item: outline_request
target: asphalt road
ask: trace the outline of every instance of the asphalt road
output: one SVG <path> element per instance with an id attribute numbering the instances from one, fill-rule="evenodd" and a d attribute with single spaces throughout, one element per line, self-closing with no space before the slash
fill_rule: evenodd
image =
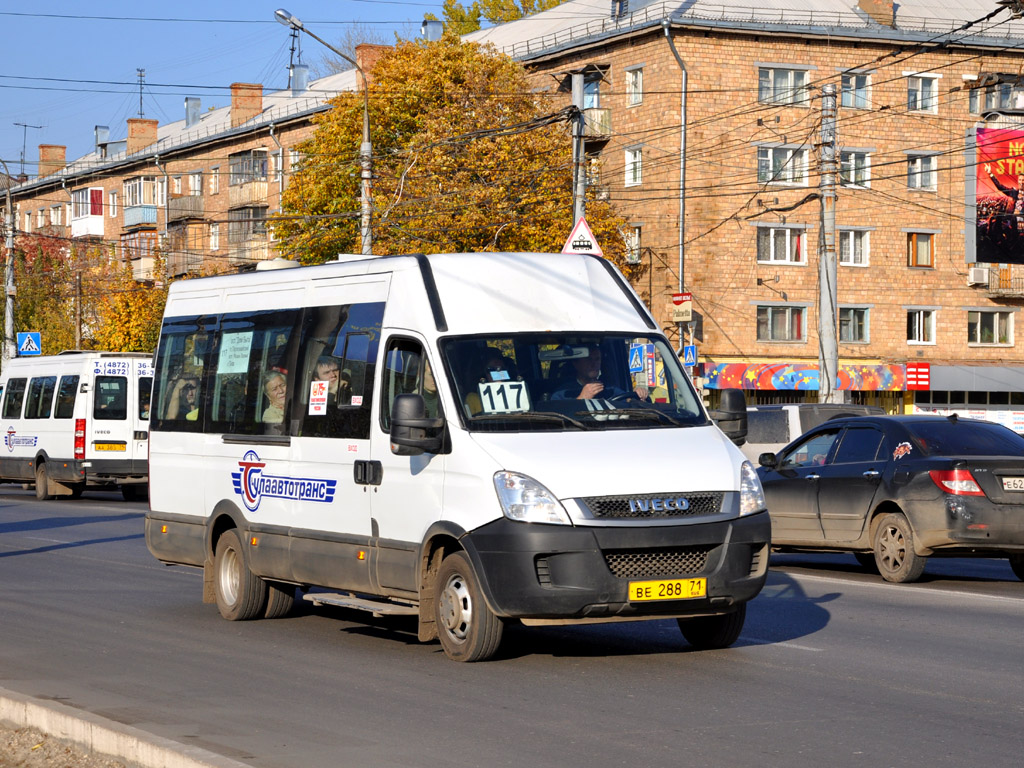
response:
<path id="1" fill-rule="evenodd" d="M 509 631 L 498 660 L 474 665 L 451 663 L 436 644 L 418 644 L 413 623 L 300 605 L 292 616 L 277 621 L 227 622 L 202 601 L 199 570 L 162 567 L 146 551 L 143 533 L 144 504 L 123 502 L 116 495 L 88 493 L 77 501 L 37 502 L 28 491 L 0 485 L 0 687 L 60 702 L 262 768 L 316 768 L 320 766 L 582 766 L 878 767 L 911 766 L 1017 766 L 1024 751 L 1022 683 L 1024 588 L 1003 561 L 930 561 L 923 584 L 894 586 L 864 573 L 849 556 L 776 556 L 765 592 L 752 603 L 743 635 L 734 648 L 707 653 L 689 650 L 672 621 Z"/>

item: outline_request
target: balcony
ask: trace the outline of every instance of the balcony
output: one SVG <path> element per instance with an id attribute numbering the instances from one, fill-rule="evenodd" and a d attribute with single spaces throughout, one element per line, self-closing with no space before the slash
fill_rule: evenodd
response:
<path id="1" fill-rule="evenodd" d="M 104 236 L 104 223 L 102 215 L 90 215 L 71 220 L 71 237 L 74 238 L 95 236 L 100 237 Z"/>
<path id="2" fill-rule="evenodd" d="M 608 108 L 588 108 L 584 110 L 584 138 L 596 139 L 609 137 L 612 132 L 611 110 Z"/>
<path id="3" fill-rule="evenodd" d="M 240 241 L 229 244 L 229 263 L 235 266 L 252 265 L 259 261 L 263 261 L 274 258 L 275 254 L 268 238 L 267 236 Z"/>
<path id="4" fill-rule="evenodd" d="M 176 197 L 168 199 L 168 222 L 192 218 L 203 218 L 204 214 L 204 198 L 200 195 L 189 195 L 191 196 Z"/>
<path id="5" fill-rule="evenodd" d="M 256 205 L 267 205 L 268 195 L 268 182 L 264 180 L 257 180 L 229 186 L 229 207 L 232 208 Z"/>
<path id="6" fill-rule="evenodd" d="M 166 258 L 166 265 L 167 273 L 169 277 L 178 277 L 184 275 L 196 275 L 200 274 L 203 263 L 203 258 L 202 253 L 186 251 L 179 251 L 172 248 Z"/>
<path id="7" fill-rule="evenodd" d="M 156 205 L 134 205 L 124 207 L 124 227 L 128 228 L 143 225 L 155 225 L 157 222 L 157 215 L 158 209 Z"/>
<path id="8" fill-rule="evenodd" d="M 154 280 L 154 258 L 150 256 L 133 259 L 131 263 L 133 275 L 133 279 L 138 282 L 146 282 Z"/>
<path id="9" fill-rule="evenodd" d="M 1007 265 L 999 268 L 993 267 L 988 269 L 988 277 L 987 296 L 991 298 L 1013 298 L 1024 297 L 1024 267 L 1014 267 L 1014 265 Z"/>

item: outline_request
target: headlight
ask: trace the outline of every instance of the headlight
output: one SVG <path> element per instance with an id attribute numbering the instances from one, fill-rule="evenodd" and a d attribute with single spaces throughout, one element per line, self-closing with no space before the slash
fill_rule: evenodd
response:
<path id="1" fill-rule="evenodd" d="M 513 472 L 499 471 L 494 476 L 494 483 L 504 516 L 512 520 L 523 522 L 572 525 L 567 513 L 561 504 L 548 489 L 530 477 Z"/>
<path id="2" fill-rule="evenodd" d="M 753 465 L 748 461 L 744 461 L 741 466 L 740 491 L 740 516 L 749 515 L 767 508 L 762 486 Z"/>

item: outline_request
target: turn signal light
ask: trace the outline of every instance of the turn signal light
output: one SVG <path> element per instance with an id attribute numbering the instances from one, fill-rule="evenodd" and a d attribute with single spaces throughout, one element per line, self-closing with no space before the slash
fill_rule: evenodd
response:
<path id="1" fill-rule="evenodd" d="M 970 471 L 965 469 L 956 469 L 954 470 L 931 470 L 929 474 L 934 483 L 943 491 L 955 495 L 984 496 L 984 493 L 973 477 Z"/>
<path id="2" fill-rule="evenodd" d="M 357 560 L 362 561 L 366 560 L 366 552 L 362 550 L 359 550 L 357 554 Z"/>

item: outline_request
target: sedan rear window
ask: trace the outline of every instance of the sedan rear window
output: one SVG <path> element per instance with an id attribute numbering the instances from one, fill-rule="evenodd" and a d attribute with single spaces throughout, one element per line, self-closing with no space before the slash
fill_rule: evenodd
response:
<path id="1" fill-rule="evenodd" d="M 944 419 L 928 422 L 915 422 L 907 425 L 924 452 L 930 455 L 975 456 L 1024 455 L 1024 438 L 1005 427 L 993 423 L 975 422 L 959 422 Z"/>

